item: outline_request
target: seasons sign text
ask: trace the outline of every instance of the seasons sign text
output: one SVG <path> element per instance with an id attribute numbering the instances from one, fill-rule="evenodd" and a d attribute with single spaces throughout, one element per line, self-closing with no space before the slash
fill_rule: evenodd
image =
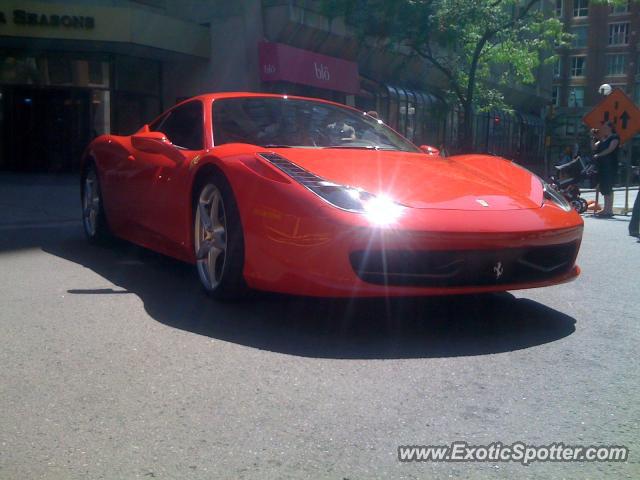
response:
<path id="1" fill-rule="evenodd" d="M 15 25 L 28 26 L 60 27 L 78 29 L 93 29 L 95 25 L 94 17 L 86 16 L 47 14 L 36 13 L 23 10 L 14 10 L 12 13 L 12 20 Z M 0 12 L 0 24 L 7 24 L 7 19 L 4 12 Z"/>

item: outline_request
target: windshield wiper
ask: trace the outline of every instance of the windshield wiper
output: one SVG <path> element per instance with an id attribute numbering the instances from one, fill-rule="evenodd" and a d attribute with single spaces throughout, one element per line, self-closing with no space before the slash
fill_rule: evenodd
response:
<path id="1" fill-rule="evenodd" d="M 293 146 L 284 144 L 264 144 L 266 145 L 261 145 L 261 147 L 268 148 L 293 148 Z"/>

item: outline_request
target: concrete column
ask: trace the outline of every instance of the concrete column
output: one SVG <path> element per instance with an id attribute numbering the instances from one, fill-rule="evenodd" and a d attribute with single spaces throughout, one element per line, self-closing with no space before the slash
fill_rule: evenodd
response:
<path id="1" fill-rule="evenodd" d="M 206 9 L 201 6 L 193 13 L 200 16 L 199 21 L 210 23 L 210 56 L 209 60 L 190 59 L 178 61 L 165 62 L 163 66 L 164 96 L 165 106 L 172 106 L 176 98 L 187 97 L 205 93 L 225 91 L 259 91 L 261 86 L 259 78 L 257 44 L 263 37 L 262 3 L 251 0 L 240 0 L 234 4 L 226 2 L 210 2 Z"/>

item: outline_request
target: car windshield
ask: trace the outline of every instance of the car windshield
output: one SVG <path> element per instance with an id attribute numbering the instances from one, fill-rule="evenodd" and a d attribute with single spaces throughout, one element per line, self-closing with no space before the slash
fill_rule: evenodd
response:
<path id="1" fill-rule="evenodd" d="M 214 144 L 217 146 L 229 143 L 249 143 L 269 148 L 286 147 L 313 148 L 342 148 L 388 150 L 419 152 L 418 148 L 378 120 L 358 111 L 326 103 L 307 100 L 278 97 L 251 97 L 220 99 L 213 101 L 213 126 Z"/>

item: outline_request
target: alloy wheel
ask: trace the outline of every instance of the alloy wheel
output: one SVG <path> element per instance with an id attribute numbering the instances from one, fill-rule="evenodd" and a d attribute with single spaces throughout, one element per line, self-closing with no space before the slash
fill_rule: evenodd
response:
<path id="1" fill-rule="evenodd" d="M 201 191 L 198 200 L 195 218 L 195 248 L 197 263 L 197 268 L 200 279 L 206 289 L 213 292 L 221 283 L 224 273 L 227 249 L 227 230 L 225 208 L 222 192 L 214 184 L 207 184 Z"/>
<path id="2" fill-rule="evenodd" d="M 87 173 L 84 181 L 83 202 L 83 224 L 86 232 L 89 237 L 95 237 L 97 232 L 98 224 L 98 217 L 100 210 L 100 194 L 97 176 L 95 171 L 92 167 Z"/>

